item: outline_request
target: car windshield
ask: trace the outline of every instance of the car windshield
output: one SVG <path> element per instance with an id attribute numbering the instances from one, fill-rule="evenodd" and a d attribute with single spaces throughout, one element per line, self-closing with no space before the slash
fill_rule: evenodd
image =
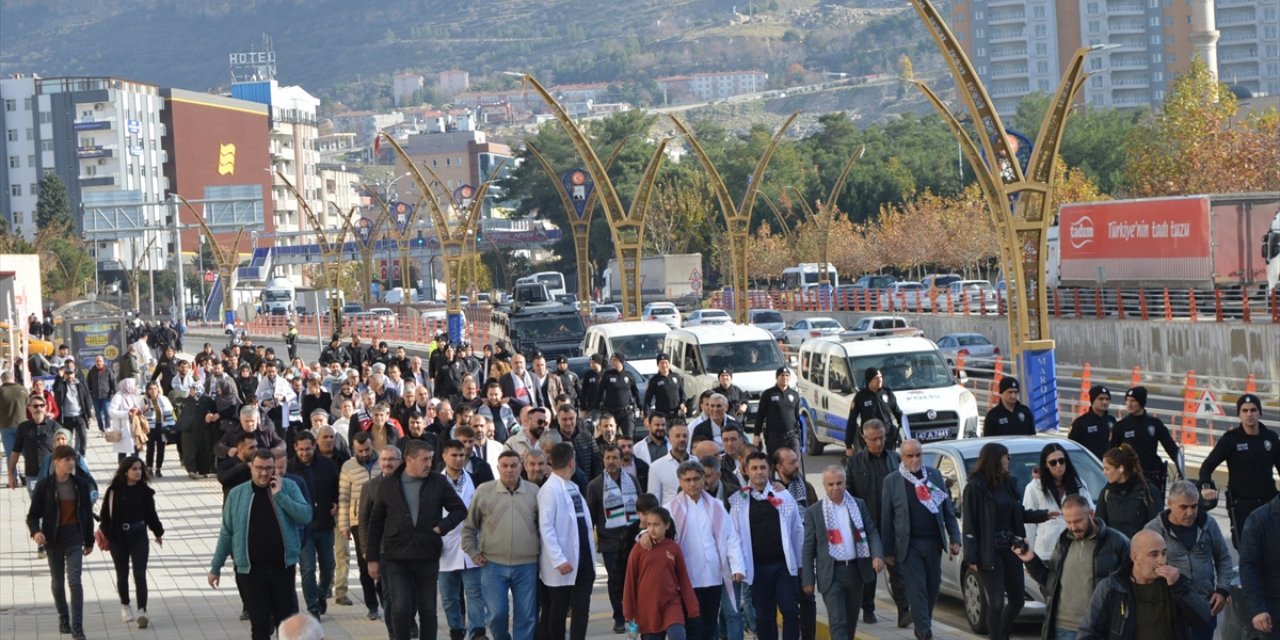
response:
<path id="1" fill-rule="evenodd" d="M 580 340 L 584 332 L 584 326 L 579 315 L 575 314 L 567 314 L 562 316 L 525 318 L 515 319 L 511 321 L 513 333 L 518 333 L 520 340 L 528 342 L 547 341 L 575 341 Z"/>
<path id="2" fill-rule="evenodd" d="M 1101 465 L 1088 452 L 1078 449 L 1070 449 L 1068 454 L 1077 473 L 1091 493 L 1096 495 L 1107 482 L 1101 472 Z M 1010 454 L 1010 472 L 1018 481 L 1018 486 L 1024 489 L 1032 479 L 1033 470 L 1039 465 L 1040 450 L 1015 453 Z M 965 459 L 966 472 L 971 471 L 977 463 L 977 457 Z"/>
<path id="3" fill-rule="evenodd" d="M 990 294 L 994 291 L 990 284 L 982 283 L 967 283 L 959 286 L 965 293 L 975 293 Z"/>
<path id="4" fill-rule="evenodd" d="M 991 344 L 986 337 L 978 335 L 964 335 L 957 338 L 958 343 L 962 346 L 990 346 Z"/>
<path id="5" fill-rule="evenodd" d="M 933 284 L 937 287 L 943 287 L 947 286 L 962 279 L 958 276 L 952 275 L 947 276 L 939 276 L 934 279 Z"/>
<path id="6" fill-rule="evenodd" d="M 784 319 L 780 312 L 772 311 L 763 311 L 761 312 L 756 312 L 753 316 L 753 323 L 783 323 Z"/>
<path id="7" fill-rule="evenodd" d="M 841 325 L 837 321 L 828 319 L 824 320 L 811 320 L 811 328 L 818 329 L 840 329 Z"/>
<path id="8" fill-rule="evenodd" d="M 726 319 L 729 317 L 727 313 L 723 311 L 715 310 L 710 310 L 708 311 L 704 311 L 701 315 L 702 319 Z"/>
<path id="9" fill-rule="evenodd" d="M 784 365 L 783 359 L 776 343 L 770 340 L 713 344 L 704 344 L 701 348 L 706 371 L 719 371 L 726 368 L 736 372 L 772 371 Z"/>
<path id="10" fill-rule="evenodd" d="M 896 391 L 938 388 L 951 386 L 954 382 L 949 368 L 935 350 L 885 355 L 870 355 L 849 358 L 850 370 L 861 372 L 873 366 L 883 373 L 885 385 Z"/>
<path id="11" fill-rule="evenodd" d="M 595 313 L 618 313 L 618 309 L 611 305 L 600 305 L 595 308 Z"/>
<path id="12" fill-rule="evenodd" d="M 266 290 L 264 293 L 264 299 L 268 301 L 286 301 L 292 299 L 292 292 L 281 290 Z"/>
<path id="13" fill-rule="evenodd" d="M 660 352 L 665 333 L 646 334 L 625 336 L 619 336 L 609 339 L 613 352 L 622 354 L 629 359 L 646 359 L 655 358 Z"/>
<path id="14" fill-rule="evenodd" d="M 650 309 L 649 314 L 653 316 L 666 315 L 672 315 L 675 313 L 675 309 L 664 307 L 655 307 Z"/>

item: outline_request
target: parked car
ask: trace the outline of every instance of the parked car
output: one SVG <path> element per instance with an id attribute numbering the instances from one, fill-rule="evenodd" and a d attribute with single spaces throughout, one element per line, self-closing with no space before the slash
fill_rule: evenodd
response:
<path id="1" fill-rule="evenodd" d="M 616 305 L 608 304 L 595 304 L 593 303 L 590 314 L 593 323 L 603 323 L 618 322 L 622 320 L 622 314 L 620 310 Z"/>
<path id="2" fill-rule="evenodd" d="M 699 309 L 690 313 L 684 320 L 683 326 L 701 326 L 731 324 L 733 319 L 727 312 L 721 309 Z"/>
<path id="3" fill-rule="evenodd" d="M 944 293 L 940 295 L 937 301 L 939 310 L 944 310 L 962 313 L 966 311 L 970 313 L 996 313 L 998 306 L 995 290 L 989 281 L 983 280 L 960 280 L 949 284 Z"/>
<path id="4" fill-rule="evenodd" d="M 342 307 L 342 313 L 343 315 L 359 313 L 363 311 L 363 307 L 358 303 L 345 303 Z"/>
<path id="5" fill-rule="evenodd" d="M 1009 449 L 1009 471 L 1018 481 L 1018 487 L 1025 489 L 1032 476 L 1032 470 L 1038 466 L 1040 451 L 1050 442 L 1063 445 L 1077 472 L 1091 492 L 1098 492 L 1106 483 L 1100 463 L 1096 457 L 1077 443 L 1066 439 L 1031 436 L 1005 437 L 995 438 L 977 438 L 926 443 L 923 447 L 923 463 L 941 471 L 946 488 L 955 503 L 958 518 L 963 509 L 962 498 L 969 474 L 975 464 L 981 448 L 987 443 L 998 441 Z M 967 621 L 973 632 L 981 635 L 986 633 L 986 600 L 978 573 L 963 566 L 962 557 L 943 557 L 941 594 L 963 599 Z M 1018 620 L 1041 621 L 1046 613 L 1043 596 L 1033 580 L 1027 575 L 1026 580 L 1028 598 Z"/>
<path id="6" fill-rule="evenodd" d="M 871 289 L 875 290 L 886 289 L 897 281 L 896 277 L 888 274 L 867 274 L 855 281 L 852 286 L 859 289 Z"/>
<path id="7" fill-rule="evenodd" d="M 389 308 L 382 307 L 384 308 L 371 308 L 368 312 L 376 314 L 382 319 L 384 327 L 389 328 L 394 328 L 398 326 L 398 317 L 395 311 Z"/>
<path id="8" fill-rule="evenodd" d="M 936 340 L 939 349 L 949 366 L 955 369 L 959 356 L 963 353 L 966 372 L 970 374 L 979 373 L 989 373 L 994 366 L 994 359 L 1001 354 L 1000 349 L 991 342 L 985 335 L 977 333 L 955 333 L 945 335 Z"/>
<path id="9" fill-rule="evenodd" d="M 783 338 L 787 345 L 798 348 L 806 339 L 837 335 L 844 331 L 844 327 L 835 318 L 825 317 L 813 317 L 811 318 L 803 318 L 799 320 L 783 332 Z"/>
<path id="10" fill-rule="evenodd" d="M 447 327 L 447 310 L 443 306 L 424 310 L 420 315 L 420 319 L 424 326 L 429 330 L 437 329 L 444 331 Z M 467 318 L 465 314 L 462 314 L 463 322 L 463 331 L 465 332 L 467 328 Z"/>
<path id="11" fill-rule="evenodd" d="M 348 328 L 352 330 L 371 331 L 382 331 L 385 327 L 382 316 L 371 311 L 361 311 L 361 312 L 350 314 L 344 314 Z"/>
<path id="12" fill-rule="evenodd" d="M 929 297 L 925 295 L 926 287 L 921 282 L 907 281 L 893 283 L 880 293 L 880 308 L 892 311 L 914 311 L 918 308 L 923 310 L 928 309 Z"/>
<path id="13" fill-rule="evenodd" d="M 775 339 L 781 339 L 786 328 L 785 320 L 780 312 L 772 309 L 749 309 L 748 320 L 749 324 L 762 328 L 771 333 Z"/>
<path id="14" fill-rule="evenodd" d="M 669 326 L 674 329 L 679 329 L 682 325 L 681 315 L 674 303 L 668 302 L 653 302 L 645 306 L 642 312 L 642 319 L 645 320 L 661 322 Z"/>
<path id="15" fill-rule="evenodd" d="M 916 337 L 923 336 L 923 332 L 911 326 L 903 316 L 869 316 L 860 319 L 853 327 L 841 335 L 843 339 L 881 337 L 895 335 L 903 337 L 909 336 Z"/>

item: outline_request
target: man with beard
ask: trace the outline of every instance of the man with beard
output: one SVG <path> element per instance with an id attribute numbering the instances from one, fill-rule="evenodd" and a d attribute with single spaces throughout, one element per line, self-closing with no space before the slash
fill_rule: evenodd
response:
<path id="1" fill-rule="evenodd" d="M 522 456 L 531 450 L 540 450 L 539 441 L 549 424 L 546 409 L 541 407 L 526 407 L 522 410 L 521 417 L 522 428 L 520 432 L 509 437 L 506 441 L 506 446 Z"/>
<path id="2" fill-rule="evenodd" d="M 637 478 L 642 492 L 648 492 L 649 467 L 648 463 L 635 457 L 633 453 L 634 441 L 630 435 L 618 434 L 616 441 L 621 457 L 622 469 Z"/>
<path id="3" fill-rule="evenodd" d="M 590 355 L 589 364 L 589 369 L 582 377 L 580 381 L 580 392 L 578 405 L 581 410 L 588 411 L 597 409 L 597 389 L 605 362 L 604 356 L 598 353 Z"/>
<path id="4" fill-rule="evenodd" d="M 477 409 L 477 414 L 485 417 L 493 422 L 495 427 L 495 438 L 504 442 L 510 437 L 510 427 L 517 422 L 510 406 L 503 402 L 503 393 L 501 385 L 495 382 L 486 384 L 484 401 Z"/>
<path id="5" fill-rule="evenodd" d="M 613 633 L 621 633 L 625 630 L 622 606 L 622 599 L 626 564 L 635 538 L 631 526 L 639 522 L 635 503 L 642 490 L 634 475 L 623 470 L 621 452 L 617 446 L 605 445 L 603 449 L 604 472 L 589 482 L 586 493 L 587 499 L 608 578 L 608 591 L 614 623 Z"/>
<path id="6" fill-rule="evenodd" d="M 635 456 L 650 465 L 658 459 L 666 455 L 670 449 L 670 443 L 666 436 L 667 421 L 665 416 L 656 412 L 651 412 L 646 418 L 647 437 L 635 445 Z"/>

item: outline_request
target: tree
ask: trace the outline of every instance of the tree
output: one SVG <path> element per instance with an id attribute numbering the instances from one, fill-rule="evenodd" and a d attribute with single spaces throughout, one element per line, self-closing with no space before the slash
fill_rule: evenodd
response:
<path id="1" fill-rule="evenodd" d="M 1128 147 L 1116 141 L 1128 141 L 1146 112 L 1139 110 L 1085 108 L 1076 109 L 1067 119 L 1059 152 L 1066 165 L 1077 168 L 1104 193 L 1113 194 L 1122 188 Z M 1018 105 L 1016 114 L 1012 120 L 1013 128 L 1031 137 L 1037 134 L 1051 98 L 1042 92 L 1026 96 Z"/>
<path id="2" fill-rule="evenodd" d="M 39 180 L 39 194 L 37 203 L 36 220 L 37 229 L 44 229 L 54 225 L 72 227 L 71 208 L 66 187 L 61 178 L 55 173 L 47 173 Z"/>
<path id="3" fill-rule="evenodd" d="M 1128 139 L 1128 158 L 1124 173 L 1131 196 L 1138 197 L 1172 196 L 1208 193 L 1271 191 L 1280 190 L 1280 146 L 1276 143 L 1280 120 L 1274 111 L 1242 120 L 1238 118 L 1238 103 L 1225 84 L 1218 82 L 1200 59 L 1194 57 L 1188 70 L 1175 79 L 1160 113 L 1145 119 Z"/>
<path id="4" fill-rule="evenodd" d="M 43 291 L 60 302 L 67 302 L 81 296 L 94 277 L 95 265 L 82 240 L 71 233 L 68 220 L 60 223 L 55 222 L 37 232 L 34 246 L 38 247 L 41 263 Z"/>
<path id="5" fill-rule="evenodd" d="M 656 194 L 650 206 L 645 222 L 645 245 L 644 250 L 646 254 L 679 254 L 699 251 L 706 245 L 712 223 L 711 214 L 719 214 L 718 206 L 713 204 L 710 199 L 711 192 L 706 178 L 700 171 L 685 178 L 669 178 L 656 187 Z"/>

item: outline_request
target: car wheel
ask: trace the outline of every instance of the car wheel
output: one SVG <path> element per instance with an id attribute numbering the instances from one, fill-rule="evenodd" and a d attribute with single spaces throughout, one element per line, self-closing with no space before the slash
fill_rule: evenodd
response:
<path id="1" fill-rule="evenodd" d="M 801 418 L 805 425 L 805 430 L 807 431 L 806 442 L 806 448 L 809 455 L 822 455 L 827 444 L 818 439 L 812 416 L 807 413 L 802 413 Z"/>
<path id="2" fill-rule="evenodd" d="M 964 568 L 962 578 L 962 592 L 967 622 L 974 633 L 984 635 L 988 632 L 986 619 L 987 611 L 987 601 L 978 573 L 968 568 Z"/>

